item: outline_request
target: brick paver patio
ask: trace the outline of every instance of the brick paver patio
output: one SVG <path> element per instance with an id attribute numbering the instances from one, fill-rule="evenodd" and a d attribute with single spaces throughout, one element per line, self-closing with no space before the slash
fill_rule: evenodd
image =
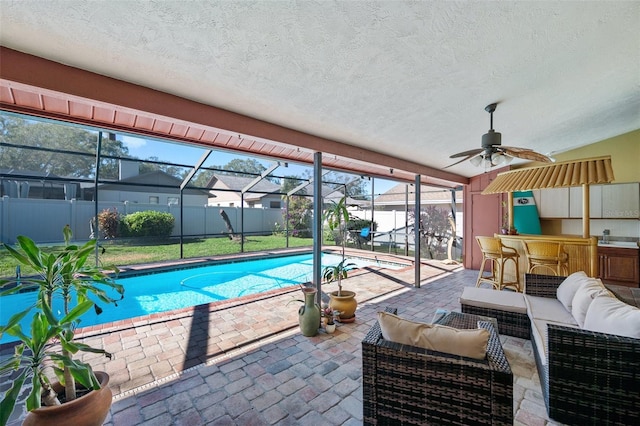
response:
<path id="1" fill-rule="evenodd" d="M 296 288 L 247 300 L 221 303 L 173 313 L 153 319 L 140 319 L 103 330 L 87 333 L 86 342 L 106 349 L 115 355 L 111 361 L 92 355 L 84 356 L 96 369 L 109 372 L 114 399 L 106 424 L 110 426 L 149 425 L 318 425 L 362 425 L 361 341 L 375 321 L 376 313 L 388 306 L 396 306 L 401 316 L 429 322 L 438 308 L 460 311 L 458 299 L 464 286 L 474 285 L 478 272 L 438 262 L 431 262 L 421 267 L 421 289 L 413 287 L 414 271 L 411 267 L 401 271 L 379 268 L 361 271 L 344 282 L 344 288 L 356 291 L 359 304 L 356 323 L 340 325 L 334 334 L 321 333 L 312 338 L 301 336 L 297 324 L 298 303 L 290 300 L 302 297 Z M 537 425 L 554 424 L 547 419 L 530 342 L 512 337 L 500 336 L 514 374 L 514 412 L 516 425 Z M 332 286 L 323 286 L 323 292 L 333 291 Z M 20 424 L 15 415 L 10 425 Z"/>

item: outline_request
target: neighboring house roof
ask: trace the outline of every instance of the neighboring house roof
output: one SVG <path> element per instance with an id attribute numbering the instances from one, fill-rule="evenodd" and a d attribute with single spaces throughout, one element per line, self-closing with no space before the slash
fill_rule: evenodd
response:
<path id="1" fill-rule="evenodd" d="M 324 203 L 337 202 L 344 196 L 343 192 L 338 189 L 335 189 L 325 185 L 322 185 L 321 190 Z M 366 206 L 370 205 L 370 202 L 365 200 L 358 200 L 347 196 L 347 206 Z M 304 188 L 304 195 L 311 197 L 314 193 L 314 187 L 311 183 Z M 303 195 L 302 190 L 296 194 Z"/>
<path id="2" fill-rule="evenodd" d="M 406 194 L 406 184 L 398 184 L 379 196 L 375 198 L 375 205 L 395 205 L 404 204 L 407 197 Z M 447 189 L 428 187 L 422 187 L 420 198 L 421 204 L 432 204 L 451 203 L 451 191 Z M 408 199 L 409 203 L 413 203 L 415 200 L 415 193 L 411 186 L 409 189 Z M 456 193 L 456 203 L 462 203 L 463 199 L 463 191 L 459 189 Z"/>
<path id="3" fill-rule="evenodd" d="M 241 190 L 256 179 L 253 177 L 245 177 L 232 175 L 214 174 L 207 184 L 207 187 L 211 188 L 211 191 L 214 192 L 222 186 L 238 194 L 238 197 Z M 245 194 L 245 198 L 248 200 L 260 199 L 267 195 L 276 195 L 280 196 L 280 185 L 274 183 L 266 179 L 262 179 Z"/>
<path id="4" fill-rule="evenodd" d="M 40 180 L 37 178 L 62 178 L 59 176 L 51 173 L 38 171 L 16 169 L 12 169 L 0 168 L 0 175 L 4 179 L 11 179 L 14 177 L 11 175 L 22 176 L 15 179 L 22 180 Z M 73 177 L 68 177 L 68 179 L 78 179 Z"/>
<path id="5" fill-rule="evenodd" d="M 133 192 L 173 193 L 178 193 L 182 179 L 175 177 L 162 171 L 154 171 L 126 178 L 114 183 L 103 184 L 99 186 L 99 190 L 113 190 Z M 198 195 L 209 196 L 208 191 L 199 189 L 185 188 L 184 193 L 192 195 Z"/>

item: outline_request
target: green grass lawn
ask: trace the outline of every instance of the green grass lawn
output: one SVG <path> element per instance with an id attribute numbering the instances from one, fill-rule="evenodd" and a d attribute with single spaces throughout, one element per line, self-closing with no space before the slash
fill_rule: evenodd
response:
<path id="1" fill-rule="evenodd" d="M 114 265 L 119 267 L 128 265 L 180 259 L 180 245 L 179 240 L 159 241 L 157 239 L 144 242 L 120 240 L 100 242 L 105 252 L 99 254 L 99 262 L 105 266 Z M 183 249 L 184 258 L 191 258 L 240 253 L 241 247 L 239 241 L 226 238 L 185 239 Z M 286 240 L 284 236 L 273 235 L 265 236 L 247 236 L 244 243 L 244 252 L 249 252 L 286 248 Z M 0 247 L 0 277 L 14 277 L 17 263 L 8 253 L 6 249 Z M 290 237 L 289 242 L 289 247 L 312 247 L 313 238 L 304 238 Z M 42 248 L 48 253 L 57 253 L 62 249 L 61 245 Z M 27 267 L 21 267 L 22 275 L 28 275 L 32 273 Z M 332 244 L 328 240 L 325 244 Z"/>
<path id="2" fill-rule="evenodd" d="M 178 239 L 172 239 L 168 241 L 161 241 L 154 239 L 145 241 L 139 240 L 112 240 L 100 242 L 105 252 L 99 254 L 99 263 L 105 267 L 114 265 L 119 267 L 138 264 L 174 260 L 180 260 L 180 244 Z M 240 253 L 240 241 L 220 238 L 185 239 L 183 249 L 184 259 Z M 286 248 L 286 240 L 284 236 L 278 235 L 268 235 L 266 236 L 247 236 L 244 245 L 244 252 L 251 252 Z M 15 276 L 17 262 L 11 257 L 5 249 L 0 247 L 0 277 L 6 278 Z M 307 247 L 311 250 L 313 243 L 313 238 L 304 238 L 290 237 L 289 242 L 289 247 Z M 48 253 L 56 253 L 60 251 L 62 246 L 42 247 Z M 389 247 L 375 246 L 375 252 L 387 253 Z M 20 267 L 23 275 L 29 275 L 34 272 L 25 267 Z M 402 248 L 391 249 L 391 253 L 404 254 Z M 323 245 L 333 245 L 336 243 L 331 239 L 325 239 Z M 365 244 L 361 248 L 369 251 L 370 246 Z M 412 250 L 409 255 L 414 255 Z"/>

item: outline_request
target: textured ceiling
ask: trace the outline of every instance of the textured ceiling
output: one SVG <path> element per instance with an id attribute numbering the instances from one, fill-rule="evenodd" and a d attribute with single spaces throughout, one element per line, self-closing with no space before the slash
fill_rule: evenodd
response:
<path id="1" fill-rule="evenodd" d="M 499 102 L 493 126 L 503 134 L 503 144 L 552 153 L 585 145 L 640 128 L 640 2 L 419 2 L 394 1 L 382 2 L 279 2 L 59 1 L 0 1 L 0 6 L 0 41 L 3 46 L 246 115 L 297 130 L 439 168 L 451 164 L 450 154 L 480 147 L 481 136 L 489 127 L 489 115 L 483 110 L 488 103 Z M 480 172 L 467 162 L 451 168 L 452 172 L 469 177 Z"/>

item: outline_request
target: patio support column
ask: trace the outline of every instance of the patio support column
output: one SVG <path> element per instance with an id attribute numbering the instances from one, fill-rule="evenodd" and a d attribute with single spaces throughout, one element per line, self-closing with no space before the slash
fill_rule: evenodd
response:
<path id="1" fill-rule="evenodd" d="M 240 213 L 240 231 L 241 236 L 240 241 L 240 252 L 244 254 L 244 192 L 245 191 L 241 192 Z"/>
<path id="2" fill-rule="evenodd" d="M 420 210 L 421 176 L 416 174 L 415 179 L 415 202 L 414 213 L 415 217 L 414 224 L 414 257 L 415 269 L 414 267 L 415 275 L 415 282 L 414 286 L 417 288 L 420 288 L 420 232 L 421 225 L 420 222 Z"/>
<path id="3" fill-rule="evenodd" d="M 289 207 L 290 197 L 287 193 L 285 201 L 286 216 L 285 214 L 285 228 L 286 244 L 286 248 L 289 248 Z"/>
<path id="4" fill-rule="evenodd" d="M 99 222 L 98 217 L 99 213 L 98 196 L 98 188 L 100 165 L 100 160 L 102 140 L 102 132 L 99 130 L 96 150 L 95 177 L 94 182 L 94 222 L 93 237 L 99 242 Z M 99 248 L 97 243 L 95 249 L 95 267 L 99 266 Z"/>
<path id="5" fill-rule="evenodd" d="M 409 207 L 408 209 L 409 201 L 408 202 L 409 194 L 409 184 L 405 184 L 405 222 L 404 230 L 405 252 L 405 256 L 409 256 L 409 241 L 408 237 L 409 233 L 408 227 L 409 223 Z"/>
<path id="6" fill-rule="evenodd" d="M 321 306 L 321 297 L 322 293 L 321 288 L 321 260 L 322 242 L 323 238 L 322 233 L 322 212 L 323 208 L 322 189 L 322 152 L 315 152 L 314 157 L 313 186 L 314 184 L 313 197 L 313 222 L 312 226 L 313 236 L 313 282 L 317 289 L 316 301 Z"/>
<path id="7" fill-rule="evenodd" d="M 374 218 L 374 212 L 375 208 L 374 201 L 375 196 L 374 187 L 375 178 L 371 178 L 371 218 L 370 233 L 371 251 L 374 251 L 375 230 L 373 226 Z"/>
<path id="8" fill-rule="evenodd" d="M 180 220 L 179 224 L 180 230 L 180 259 L 184 259 L 184 240 L 183 236 L 184 232 L 184 189 L 183 185 L 180 185 L 179 192 L 179 202 Z M 169 212 L 171 209 L 169 205 Z"/>

